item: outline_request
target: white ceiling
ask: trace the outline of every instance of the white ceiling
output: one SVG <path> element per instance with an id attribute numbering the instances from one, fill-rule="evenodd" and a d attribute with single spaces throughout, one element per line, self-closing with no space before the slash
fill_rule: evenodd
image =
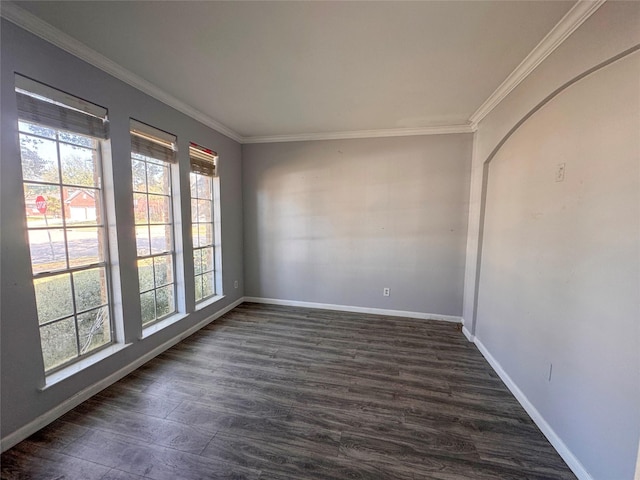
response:
<path id="1" fill-rule="evenodd" d="M 245 137 L 309 134 L 467 124 L 470 117 L 576 2 L 572 1 L 479 1 L 369 2 L 248 2 L 46 1 L 18 2 L 19 6 L 183 102 Z"/>

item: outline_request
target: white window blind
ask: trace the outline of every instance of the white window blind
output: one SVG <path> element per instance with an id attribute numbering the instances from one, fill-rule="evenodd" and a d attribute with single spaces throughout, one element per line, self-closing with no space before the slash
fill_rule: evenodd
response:
<path id="1" fill-rule="evenodd" d="M 16 91 L 19 117 L 23 120 L 62 130 L 103 139 L 107 139 L 109 135 L 109 126 L 106 109 L 19 75 L 15 75 Z"/>
<path id="2" fill-rule="evenodd" d="M 218 156 L 216 152 L 198 145 L 194 143 L 190 143 L 189 149 L 190 163 L 192 172 L 207 176 L 213 177 L 217 176 L 217 162 Z"/>
<path id="3" fill-rule="evenodd" d="M 167 162 L 173 163 L 177 162 L 177 138 L 173 135 L 145 124 L 141 122 L 131 119 L 130 124 L 132 151 L 134 153 L 150 157 Z"/>

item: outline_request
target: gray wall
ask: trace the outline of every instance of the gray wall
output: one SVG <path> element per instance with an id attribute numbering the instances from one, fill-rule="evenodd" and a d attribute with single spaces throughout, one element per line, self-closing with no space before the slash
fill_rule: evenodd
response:
<path id="1" fill-rule="evenodd" d="M 480 121 L 474 140 L 474 149 L 472 166 L 469 221 L 465 281 L 464 317 L 465 325 L 472 331 L 476 288 L 476 271 L 483 170 L 483 163 L 509 131 L 532 109 L 555 90 L 587 70 L 640 43 L 640 2 L 634 1 L 607 1 L 539 65 L 484 118 Z"/>
<path id="2" fill-rule="evenodd" d="M 3 438 L 89 386 L 115 372 L 241 297 L 244 290 L 232 288 L 234 280 L 242 281 L 243 268 L 242 255 L 241 149 L 239 144 L 13 25 L 3 19 L 1 31 L 1 94 L 2 114 L 0 226 L 1 232 L 1 388 L 2 392 L 1 431 Z M 132 343 L 129 347 L 45 390 L 41 390 L 44 380 L 28 246 L 26 235 L 22 195 L 20 159 L 16 131 L 17 125 L 14 71 L 108 108 L 112 131 L 112 156 L 118 232 L 117 239 L 119 255 L 117 267 L 120 272 L 125 327 L 124 340 Z M 215 149 L 220 155 L 222 237 L 225 299 L 207 308 L 191 313 L 181 321 L 143 340 L 138 339 L 140 335 L 135 242 L 132 230 L 133 217 L 130 158 L 129 116 L 178 135 L 182 181 L 182 208 L 178 215 L 185 219 L 189 216 L 188 166 L 188 142 L 192 141 Z M 181 225 L 183 232 L 188 232 L 188 221 Z M 187 263 L 186 273 L 193 272 Z M 187 274 L 186 282 L 193 282 Z"/>
<path id="3" fill-rule="evenodd" d="M 632 479 L 640 435 L 640 90 L 640 53 L 635 53 L 594 73 L 568 88 L 524 123 L 502 147 L 489 165 L 484 241 L 481 266 L 476 335 L 594 479 Z M 566 181 L 555 182 L 556 164 L 566 163 Z M 553 363 L 553 373 L 549 382 L 549 364 Z"/>
<path id="4" fill-rule="evenodd" d="M 243 145 L 243 181 L 245 232 L 245 293 L 250 296 L 459 316 L 461 312 L 466 234 L 468 190 L 472 135 L 447 135 Z M 391 297 L 382 297 L 383 287 L 391 287 Z"/>

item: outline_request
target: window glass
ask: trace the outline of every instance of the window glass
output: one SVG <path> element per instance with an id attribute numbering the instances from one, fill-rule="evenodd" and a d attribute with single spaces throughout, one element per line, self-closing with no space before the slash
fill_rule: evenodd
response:
<path id="1" fill-rule="evenodd" d="M 160 138 L 156 138 L 149 131 L 152 127 L 143 126 L 132 120 L 132 153 L 131 157 L 136 244 L 138 260 L 137 264 L 140 292 L 142 325 L 147 326 L 176 312 L 174 266 L 175 268 L 175 255 L 173 233 L 171 162 L 172 152 L 175 148 L 175 144 Z M 146 129 L 141 133 L 137 127 Z"/>
<path id="2" fill-rule="evenodd" d="M 20 120 L 19 129 L 26 219 L 43 356 L 46 371 L 51 372 L 103 347 L 113 343 L 113 329 L 110 312 L 109 276 L 106 225 L 103 208 L 101 139 L 45 126 L 30 121 Z"/>
<path id="3" fill-rule="evenodd" d="M 212 151 L 192 143 L 190 148 L 191 166 L 190 180 L 191 192 L 191 209 L 193 252 L 195 283 L 195 299 L 197 303 L 216 295 L 215 284 L 215 250 L 214 227 L 213 180 L 215 173 L 215 162 L 218 156 Z"/>

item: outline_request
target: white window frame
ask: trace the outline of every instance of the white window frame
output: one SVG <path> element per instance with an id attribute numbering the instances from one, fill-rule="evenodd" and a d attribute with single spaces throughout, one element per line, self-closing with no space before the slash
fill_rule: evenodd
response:
<path id="1" fill-rule="evenodd" d="M 174 165 L 172 160 L 175 156 L 177 142 L 176 137 L 160 130 L 132 119 L 131 124 L 131 129 L 132 140 L 141 139 L 150 141 L 160 150 L 164 149 L 167 158 L 161 159 L 152 154 L 142 154 L 131 151 L 131 164 L 133 169 L 134 162 L 142 162 L 145 167 L 145 185 L 144 190 L 138 190 L 132 185 L 134 209 L 138 208 L 136 202 L 136 197 L 144 196 L 146 200 L 146 222 L 139 222 L 134 219 L 134 228 L 136 232 L 136 255 L 139 284 L 140 312 L 140 320 L 143 330 L 147 330 L 161 322 L 179 313 L 178 302 L 176 231 L 174 204 L 177 195 L 174 186 Z M 167 174 L 166 185 L 168 189 L 168 193 L 149 192 L 149 181 L 148 177 L 149 165 L 157 165 L 165 169 Z M 165 201 L 168 206 L 168 219 L 166 223 L 151 222 L 150 197 L 164 197 Z M 160 284 L 156 283 L 156 262 L 163 257 L 169 257 L 172 275 L 171 281 Z M 164 226 L 165 232 L 169 232 L 169 238 L 165 237 L 165 244 L 170 244 L 170 248 L 154 252 L 152 245 L 153 239 L 151 230 L 153 226 L 157 227 Z M 158 316 L 158 291 L 170 288 L 173 299 L 173 309 Z M 151 272 L 152 288 L 145 288 L 140 286 L 141 262 L 150 261 Z M 145 323 L 143 296 L 153 293 L 153 306 L 154 314 L 153 318 Z M 138 228 L 147 228 L 148 254 L 140 254 L 138 247 Z"/>
<path id="2" fill-rule="evenodd" d="M 192 255 L 194 271 L 194 298 L 197 309 L 209 304 L 222 296 L 220 232 L 219 187 L 219 179 L 217 173 L 218 155 L 215 151 L 191 142 L 189 147 L 190 167 L 190 195 L 191 209 Z M 203 270 L 201 261 L 198 269 L 198 260 L 207 249 L 211 249 L 212 265 L 212 270 Z M 210 221 L 200 221 L 199 204 L 203 201 L 209 201 Z M 207 225 L 211 230 L 210 242 L 202 244 L 200 238 L 200 225 Z M 197 188 L 199 180 L 208 183 L 210 198 L 200 196 Z M 204 279 L 207 275 L 213 292 L 204 296 Z"/>
<path id="3" fill-rule="evenodd" d="M 47 368 L 41 333 L 41 346 L 46 375 L 51 375 L 73 364 L 92 356 L 116 343 L 116 335 L 114 317 L 109 240 L 107 204 L 103 183 L 104 173 L 103 157 L 104 143 L 109 141 L 92 136 L 96 167 L 99 177 L 97 184 L 85 189 L 95 191 L 99 196 L 99 203 L 101 210 L 101 222 L 89 227 L 67 225 L 68 220 L 64 212 L 64 190 L 70 188 L 82 188 L 77 185 L 65 183 L 60 173 L 62 169 L 61 162 L 60 145 L 79 146 L 60 138 L 60 134 L 68 131 L 29 120 L 19 118 L 18 129 L 18 136 L 27 136 L 56 143 L 56 153 L 57 169 L 59 173 L 57 182 L 28 179 L 23 179 L 23 187 L 24 191 L 30 185 L 37 185 L 45 187 L 55 187 L 59 189 L 61 196 L 59 200 L 61 210 L 62 224 L 56 227 L 62 230 L 65 247 L 65 267 L 33 273 L 34 290 L 38 280 L 65 275 L 69 276 L 72 313 L 42 323 L 38 322 L 39 331 L 51 325 L 73 319 L 76 347 L 76 356 L 54 366 Z M 69 229 L 95 228 L 102 229 L 101 250 L 102 261 L 94 262 L 81 265 L 71 266 L 68 248 L 68 239 Z M 74 274 L 93 269 L 103 269 L 105 277 L 105 284 L 106 303 L 86 309 L 78 309 Z M 82 348 L 79 330 L 78 316 L 105 307 L 108 314 L 109 341 L 91 350 L 86 350 Z M 55 131 L 55 138 L 37 135 L 21 127 L 22 122 Z M 45 231 L 50 232 L 51 228 L 48 224 L 43 227 L 30 227 L 24 218 L 28 235 L 32 231 Z M 69 131 L 67 133 L 89 137 L 87 135 Z"/>

